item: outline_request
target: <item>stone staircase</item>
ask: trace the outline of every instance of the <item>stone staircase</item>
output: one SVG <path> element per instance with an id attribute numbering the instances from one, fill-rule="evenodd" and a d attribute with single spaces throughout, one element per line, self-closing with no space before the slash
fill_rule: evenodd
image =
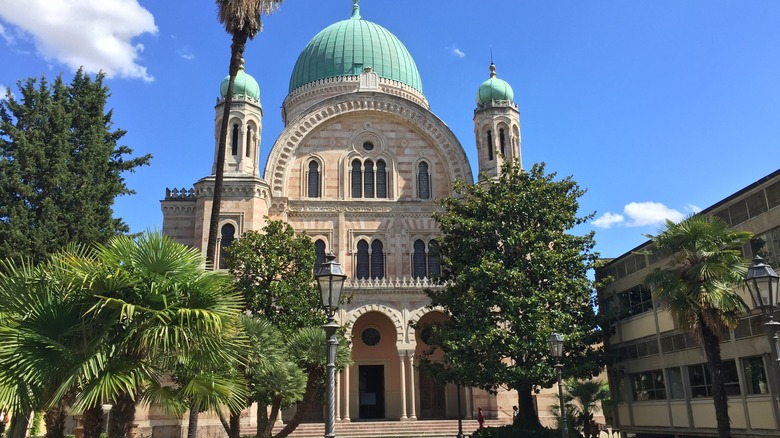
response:
<path id="1" fill-rule="evenodd" d="M 458 432 L 458 420 L 419 420 L 417 421 L 371 421 L 337 422 L 335 426 L 336 438 L 393 438 L 397 437 L 408 438 L 455 438 Z M 324 436 L 324 423 L 303 423 L 289 436 L 293 438 L 320 438 Z M 472 419 L 463 419 L 463 432 L 465 436 L 470 436 L 478 427 L 477 421 Z M 499 427 L 509 423 L 503 420 L 486 420 L 486 427 Z M 282 429 L 278 426 L 274 428 L 274 434 Z"/>

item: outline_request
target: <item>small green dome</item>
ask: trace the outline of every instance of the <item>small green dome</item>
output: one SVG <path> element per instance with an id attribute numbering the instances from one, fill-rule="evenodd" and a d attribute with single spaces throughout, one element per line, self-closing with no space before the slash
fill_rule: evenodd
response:
<path id="1" fill-rule="evenodd" d="M 250 75 L 245 72 L 242 64 L 242 66 L 236 76 L 234 84 L 233 97 L 238 97 L 247 98 L 259 102 L 260 98 L 260 89 L 256 80 Z M 230 76 L 228 75 L 223 80 L 220 86 L 220 93 L 222 100 L 226 97 Z"/>
<path id="2" fill-rule="evenodd" d="M 398 81 L 422 93 L 422 84 L 416 64 L 405 46 L 393 34 L 383 27 L 361 18 L 357 1 L 353 0 L 354 4 L 351 18 L 330 25 L 316 35 L 307 45 L 299 56 L 292 73 L 289 88 L 290 92 L 305 84 L 322 79 L 358 75 L 367 67 L 371 67 L 379 77 Z"/>
<path id="3" fill-rule="evenodd" d="M 490 78 L 481 84 L 478 90 L 476 98 L 476 102 L 478 106 L 484 105 L 494 101 L 503 101 L 514 102 L 514 94 L 511 86 L 506 82 L 496 77 L 495 66 L 492 62 L 490 68 L 491 73 Z"/>

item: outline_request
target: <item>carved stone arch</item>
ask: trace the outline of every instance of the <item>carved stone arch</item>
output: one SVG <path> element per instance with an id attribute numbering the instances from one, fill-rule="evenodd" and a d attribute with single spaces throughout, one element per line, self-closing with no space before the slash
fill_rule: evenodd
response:
<path id="1" fill-rule="evenodd" d="M 354 325 L 361 316 L 369 312 L 378 312 L 388 317 L 392 322 L 396 330 L 396 341 L 398 344 L 403 343 L 403 339 L 405 332 L 400 314 L 397 310 L 393 309 L 386 305 L 382 304 L 372 303 L 356 308 L 349 312 L 346 324 L 345 324 L 348 334 L 352 334 L 352 332 Z"/>
<path id="2" fill-rule="evenodd" d="M 418 322 L 424 315 L 435 312 L 444 314 L 446 316 L 447 314 L 441 306 L 431 307 L 426 306 L 416 310 L 409 315 L 409 320 L 406 328 L 407 330 L 406 335 L 410 342 L 415 342 L 415 328 L 413 327 L 414 323 Z"/>
<path id="3" fill-rule="evenodd" d="M 367 111 L 378 112 L 395 117 L 411 125 L 437 149 L 445 163 L 446 179 L 473 182 L 470 166 L 464 150 L 452 131 L 434 114 L 425 108 L 415 103 L 395 96 L 377 93 L 365 93 L 357 92 L 328 98 L 315 105 L 305 114 L 288 124 L 273 146 L 266 164 L 264 175 L 270 176 L 270 183 L 273 196 L 286 196 L 287 187 L 286 180 L 292 170 L 290 166 L 300 142 L 306 134 L 335 118 L 358 111 Z M 310 121 L 309 114 L 318 112 L 324 116 L 308 129 L 304 123 Z"/>

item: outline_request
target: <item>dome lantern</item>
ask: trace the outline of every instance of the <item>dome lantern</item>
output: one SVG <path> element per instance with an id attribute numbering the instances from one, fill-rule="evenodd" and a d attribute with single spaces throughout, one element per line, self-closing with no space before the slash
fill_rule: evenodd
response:
<path id="1" fill-rule="evenodd" d="M 495 64 L 491 62 L 490 67 L 490 78 L 481 84 L 478 90 L 476 98 L 476 102 L 479 107 L 493 103 L 513 103 L 514 99 L 514 94 L 511 86 L 505 81 L 497 77 Z"/>
<path id="2" fill-rule="evenodd" d="M 240 68 L 237 74 L 234 82 L 233 97 L 236 98 L 243 98 L 258 102 L 260 99 L 260 89 L 256 80 L 250 75 L 245 72 L 244 67 L 244 61 L 242 58 Z M 228 75 L 222 80 L 220 87 L 220 93 L 221 99 L 225 99 L 227 93 L 227 89 L 229 85 L 230 76 Z"/>

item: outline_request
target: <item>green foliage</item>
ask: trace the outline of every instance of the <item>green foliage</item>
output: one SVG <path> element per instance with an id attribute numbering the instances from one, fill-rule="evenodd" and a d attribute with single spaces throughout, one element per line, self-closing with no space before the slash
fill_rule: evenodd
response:
<path id="1" fill-rule="evenodd" d="M 595 413 L 599 412 L 604 405 L 608 405 L 610 400 L 609 386 L 607 382 L 599 380 L 586 380 L 568 379 L 564 384 L 564 399 L 566 404 L 567 418 L 569 418 L 570 429 L 577 427 L 586 438 L 590 437 L 590 430 L 588 427 L 593 419 Z M 552 409 L 556 415 L 560 415 L 559 409 Z"/>
<path id="2" fill-rule="evenodd" d="M 599 345 L 601 333 L 594 307 L 593 285 L 586 275 L 595 260 L 593 233 L 581 236 L 571 233 L 571 229 L 587 221 L 591 216 L 578 217 L 578 199 L 585 192 L 569 177 L 556 180 L 556 173 L 546 174 L 544 165 L 535 165 L 528 171 L 521 170 L 518 163 L 506 162 L 498 179 L 485 179 L 477 185 L 458 183 L 455 188 L 460 195 L 440 201 L 445 211 L 434 216 L 441 228 L 442 288 L 427 291 L 433 306 L 440 306 L 450 315 L 449 319 L 429 328 L 431 349 L 425 353 L 421 366 L 454 382 L 491 390 L 505 386 L 519 391 L 520 424 L 530 426 L 539 425 L 530 396 L 534 386 L 550 386 L 556 377 L 547 341 L 552 331 L 562 334 L 565 340 L 565 357 L 561 358 L 566 373 L 573 376 L 589 377 L 598 372 L 603 363 L 603 353 Z M 441 361 L 431 359 L 438 349 L 444 354 Z"/>
<path id="3" fill-rule="evenodd" d="M 561 434 L 560 430 L 541 427 L 523 428 L 511 425 L 504 425 L 506 426 L 494 427 L 489 427 L 478 429 L 471 434 L 471 438 L 516 438 L 520 437 L 525 438 L 559 438 Z"/>
<path id="4" fill-rule="evenodd" d="M 37 437 L 41 435 L 41 432 L 43 420 L 43 413 L 39 411 L 36 411 L 33 416 L 30 426 L 29 433 L 31 437 Z"/>
<path id="5" fill-rule="evenodd" d="M 116 196 L 133 193 L 125 184 L 122 174 L 149 163 L 151 155 L 128 159 L 133 150 L 117 143 L 127 133 L 120 129 L 112 130 L 112 112 L 105 109 L 109 91 L 103 84 L 103 74 L 97 75 L 94 80 L 79 70 L 70 84 L 65 84 L 59 75 L 51 85 L 44 77 L 18 81 L 19 98 L 9 90 L 0 104 L 0 251 L 5 257 L 30 258 L 38 262 L 70 243 L 106 242 L 111 236 L 128 231 L 128 227 L 119 219 L 113 218 L 112 206 Z"/>
<path id="6" fill-rule="evenodd" d="M 319 326 L 325 322 L 313 275 L 314 247 L 309 237 L 304 234 L 297 235 L 290 225 L 278 220 L 270 220 L 261 232 L 247 231 L 228 248 L 227 267 L 236 280 L 236 287 L 243 295 L 246 309 L 254 314 L 263 316 L 286 336 L 304 327 Z"/>

